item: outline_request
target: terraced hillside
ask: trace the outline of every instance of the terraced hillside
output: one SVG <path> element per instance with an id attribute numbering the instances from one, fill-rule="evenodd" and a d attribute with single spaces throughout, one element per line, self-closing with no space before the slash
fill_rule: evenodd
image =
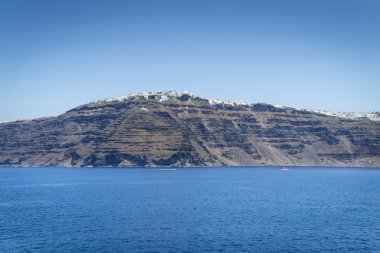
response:
<path id="1" fill-rule="evenodd" d="M 380 122 L 366 117 L 361 117 L 353 119 L 327 115 L 309 111 L 260 103 L 238 103 L 199 98 L 189 92 L 168 92 L 142 93 L 119 98 L 102 100 L 80 106 L 56 117 L 5 123 L 0 124 L 0 165 L 5 166 L 182 166 L 233 166 L 256 165 L 323 165 L 380 167 Z"/>

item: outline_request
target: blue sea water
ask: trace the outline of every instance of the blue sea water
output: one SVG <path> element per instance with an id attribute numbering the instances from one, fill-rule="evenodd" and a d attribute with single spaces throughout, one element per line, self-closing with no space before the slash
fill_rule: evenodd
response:
<path id="1" fill-rule="evenodd" d="M 46 168 L 42 169 L 30 168 L 25 169 L 3 168 L 0 172 L 0 252 L 7 252 L 288 252 L 380 252 L 380 169 L 350 168 L 290 168 L 287 172 L 276 168 L 192 168 L 172 170 L 141 169 L 87 168 L 80 169 Z"/>

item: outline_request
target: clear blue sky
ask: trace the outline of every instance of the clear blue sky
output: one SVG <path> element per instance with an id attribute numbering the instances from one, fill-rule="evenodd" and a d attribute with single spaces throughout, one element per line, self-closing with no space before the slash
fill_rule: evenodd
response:
<path id="1" fill-rule="evenodd" d="M 264 0 L 260 1 L 238 0 L 186 0 L 138 0 L 134 1 L 88 0 L 0 0 L 0 121 L 60 114 L 75 106 L 101 98 L 125 95 L 131 92 L 178 89 L 192 91 L 203 97 L 221 98 L 254 102 L 267 102 L 302 108 L 314 108 L 338 111 L 380 111 L 380 1 L 376 0 L 306 0 Z"/>

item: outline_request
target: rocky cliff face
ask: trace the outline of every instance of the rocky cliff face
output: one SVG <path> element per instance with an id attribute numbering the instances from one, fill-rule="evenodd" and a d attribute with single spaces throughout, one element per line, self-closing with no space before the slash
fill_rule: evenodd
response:
<path id="1" fill-rule="evenodd" d="M 237 103 L 204 99 L 187 92 L 159 92 L 137 94 L 119 98 L 102 100 L 80 106 L 57 117 L 46 118 L 26 121 L 19 121 L 0 124 L 0 166 L 7 166 L 230 166 L 259 165 L 320 165 L 380 167 L 380 121 L 370 120 L 367 116 L 353 119 L 327 115 L 320 113 L 260 103 Z"/>

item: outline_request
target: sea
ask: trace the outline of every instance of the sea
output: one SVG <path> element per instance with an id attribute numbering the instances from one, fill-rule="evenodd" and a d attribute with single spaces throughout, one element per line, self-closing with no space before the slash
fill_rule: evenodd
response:
<path id="1" fill-rule="evenodd" d="M 380 252 L 380 169 L 360 168 L 287 167 L 288 171 L 278 167 L 231 168 L 179 168 L 175 169 L 151 168 L 0 168 L 0 252 L 274 252 Z"/>

